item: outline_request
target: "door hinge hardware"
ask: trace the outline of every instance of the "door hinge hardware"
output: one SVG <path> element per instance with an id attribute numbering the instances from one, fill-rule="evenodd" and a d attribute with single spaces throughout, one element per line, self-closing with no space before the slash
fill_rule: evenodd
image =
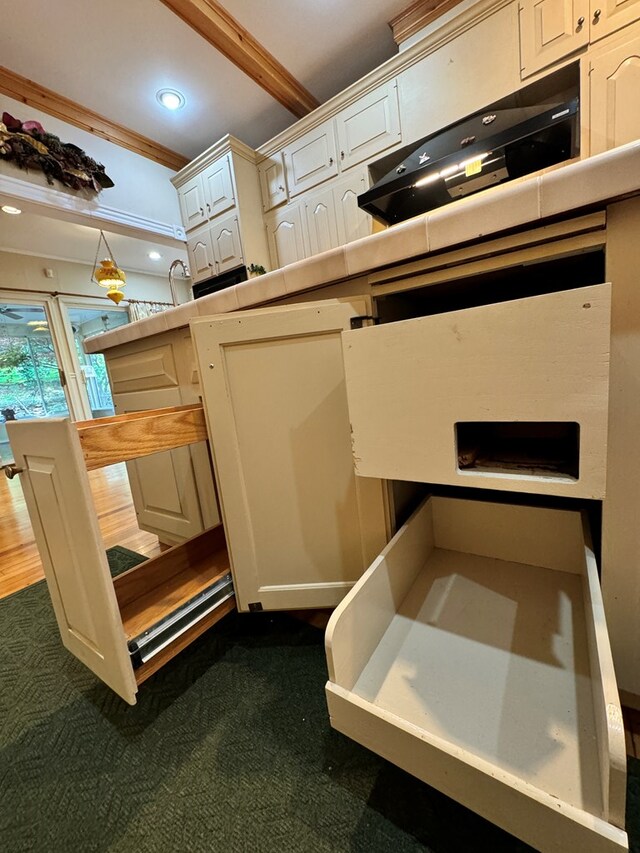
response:
<path id="1" fill-rule="evenodd" d="M 351 329 L 362 329 L 365 321 L 370 321 L 375 324 L 379 324 L 379 318 L 372 315 L 358 315 L 350 318 L 350 325 Z"/>

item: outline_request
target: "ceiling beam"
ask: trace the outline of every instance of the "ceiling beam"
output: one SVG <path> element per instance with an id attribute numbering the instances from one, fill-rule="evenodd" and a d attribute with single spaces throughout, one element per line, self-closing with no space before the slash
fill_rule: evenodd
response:
<path id="1" fill-rule="evenodd" d="M 399 45 L 420 30 L 459 4 L 463 0 L 416 0 L 396 16 L 389 22 L 395 42 Z"/>
<path id="2" fill-rule="evenodd" d="M 162 2 L 220 52 L 297 117 L 301 118 L 319 106 L 319 102 L 243 27 L 215 0 L 162 0 Z"/>
<path id="3" fill-rule="evenodd" d="M 39 109 L 48 114 L 154 161 L 177 172 L 189 162 L 188 158 L 98 114 L 87 108 L 5 68 L 0 65 L 0 92 L 31 107 Z"/>

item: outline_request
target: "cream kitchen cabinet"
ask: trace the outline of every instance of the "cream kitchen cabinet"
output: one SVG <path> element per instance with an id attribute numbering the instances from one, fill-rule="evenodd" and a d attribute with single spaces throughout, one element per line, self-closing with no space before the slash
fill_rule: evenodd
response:
<path id="1" fill-rule="evenodd" d="M 261 211 L 261 196 L 255 151 L 232 137 L 226 136 L 172 178 L 179 197 L 183 223 L 187 232 L 187 247 L 193 280 L 197 282 L 238 266 L 253 263 L 269 267 L 269 252 Z"/>
<path id="2" fill-rule="evenodd" d="M 520 0 L 520 31 L 521 67 L 523 79 L 548 67 L 595 42 L 640 19 L 640 4 L 639 0 L 554 0 Z"/>
<path id="3" fill-rule="evenodd" d="M 290 196 L 294 197 L 338 174 L 337 149 L 333 120 L 328 120 L 304 134 L 286 147 L 283 152 L 288 186 Z"/>
<path id="4" fill-rule="evenodd" d="M 308 192 L 303 198 L 305 206 L 305 219 L 310 253 L 314 254 L 340 246 L 371 233 L 372 218 L 358 207 L 357 198 L 368 186 L 367 169 L 359 169 L 341 177 L 320 189 Z"/>
<path id="5" fill-rule="evenodd" d="M 330 186 L 318 191 L 309 192 L 304 200 L 306 225 L 308 237 L 308 243 L 311 255 L 331 249 L 339 245 L 336 211 L 333 191 Z"/>
<path id="6" fill-rule="evenodd" d="M 588 70 L 583 83 L 590 95 L 590 119 L 588 131 L 591 156 L 601 152 L 640 138 L 640 30 L 636 26 L 630 31 L 631 39 L 622 33 L 598 46 L 588 57 Z"/>
<path id="7" fill-rule="evenodd" d="M 395 80 L 391 80 L 360 98 L 355 103 L 338 113 L 335 120 L 341 172 L 369 159 L 385 150 L 400 143 L 401 139 L 397 84 Z"/>
<path id="8" fill-rule="evenodd" d="M 239 610 L 335 607 L 387 541 L 388 529 L 385 488 L 381 481 L 356 477 L 353 469 L 345 388 L 341 335 L 355 317 L 371 313 L 369 299 L 335 300 L 207 317 L 190 322 L 199 364 L 204 402 Z"/>
<path id="9" fill-rule="evenodd" d="M 310 253 L 308 247 L 308 233 L 306 227 L 304 205 L 300 202 L 296 202 L 269 212 L 265 217 L 266 229 L 272 264 L 275 269 L 304 259 Z"/>
<path id="10" fill-rule="evenodd" d="M 280 152 L 262 161 L 258 166 L 258 170 L 262 196 L 262 207 L 265 212 L 286 202 L 288 198 L 285 175 L 283 156 L 282 152 Z"/>
<path id="11" fill-rule="evenodd" d="M 227 210 L 235 205 L 235 198 L 229 156 L 226 155 L 208 166 L 201 173 L 194 176 L 177 189 L 183 224 L 187 231 L 207 221 L 212 217 Z"/>

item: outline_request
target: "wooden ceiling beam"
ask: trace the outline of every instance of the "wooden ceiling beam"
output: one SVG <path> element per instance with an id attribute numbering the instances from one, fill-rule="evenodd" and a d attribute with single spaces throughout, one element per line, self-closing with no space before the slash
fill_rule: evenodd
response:
<path id="1" fill-rule="evenodd" d="M 5 68 L 0 65 L 0 92 L 5 95 L 100 137 L 154 161 L 177 172 L 189 162 L 188 158 L 98 114 L 87 108 Z M 23 120 L 27 120 L 30 116 L 19 116 Z"/>
<path id="2" fill-rule="evenodd" d="M 389 22 L 395 42 L 399 45 L 420 30 L 459 4 L 463 0 L 416 0 L 396 16 Z"/>
<path id="3" fill-rule="evenodd" d="M 270 53 L 215 0 L 161 0 L 165 5 L 259 85 L 297 117 L 301 118 L 319 106 L 319 102 Z"/>

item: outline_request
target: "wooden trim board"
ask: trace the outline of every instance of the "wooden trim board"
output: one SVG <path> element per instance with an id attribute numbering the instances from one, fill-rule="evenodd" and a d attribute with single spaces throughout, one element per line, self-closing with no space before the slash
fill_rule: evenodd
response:
<path id="1" fill-rule="evenodd" d="M 389 21 L 389 25 L 392 31 L 394 40 L 398 46 L 409 38 L 459 4 L 463 0 L 417 0 Z"/>
<path id="2" fill-rule="evenodd" d="M 316 98 L 297 81 L 270 53 L 215 0 L 161 0 L 165 5 L 228 59 L 298 118 L 303 117 L 320 105 Z"/>
<path id="3" fill-rule="evenodd" d="M 189 162 L 187 158 L 134 131 L 127 128 L 59 94 L 0 65 L 0 92 L 27 105 L 41 110 L 59 119 L 156 162 L 177 172 Z"/>

